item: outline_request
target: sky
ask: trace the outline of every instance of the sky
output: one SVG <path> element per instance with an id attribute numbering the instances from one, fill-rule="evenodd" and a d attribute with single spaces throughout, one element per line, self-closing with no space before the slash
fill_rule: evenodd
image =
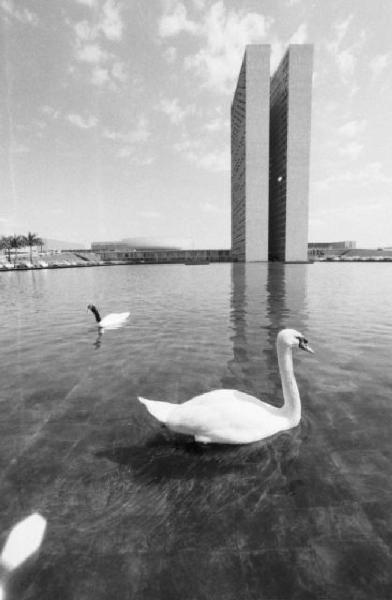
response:
<path id="1" fill-rule="evenodd" d="M 358 247 L 392 246 L 392 2 L 385 0 L 0 0 L 0 236 L 31 231 L 45 237 L 81 243 L 136 237 L 154 237 L 193 248 L 230 248 L 230 106 L 246 43 L 271 43 L 271 68 L 274 72 L 289 43 L 314 43 L 314 64 L 309 204 L 309 241 L 356 240 Z"/>

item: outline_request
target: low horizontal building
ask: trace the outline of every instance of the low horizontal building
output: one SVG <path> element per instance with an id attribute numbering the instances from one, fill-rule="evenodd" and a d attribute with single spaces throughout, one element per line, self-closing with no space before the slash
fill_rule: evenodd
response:
<path id="1" fill-rule="evenodd" d="M 117 261 L 137 264 L 150 263 L 186 263 L 231 262 L 233 257 L 230 249 L 187 249 L 176 244 L 171 240 L 154 238 L 129 238 L 114 242 L 92 242 L 91 247 L 93 252 L 99 255 L 103 261 L 115 262 Z"/>
<path id="2" fill-rule="evenodd" d="M 116 241 L 92 242 L 91 247 L 93 251 L 107 251 L 111 250 L 120 251 L 144 251 L 177 250 L 183 250 L 189 247 L 189 240 L 181 240 L 159 237 L 134 237 L 132 238 L 126 238 Z"/>
<path id="3" fill-rule="evenodd" d="M 308 243 L 308 257 L 315 257 L 324 256 L 330 254 L 338 254 L 348 250 L 355 249 L 356 247 L 356 241 L 339 241 L 337 242 L 312 242 Z"/>
<path id="4" fill-rule="evenodd" d="M 185 264 L 218 262 L 232 262 L 232 256 L 231 251 L 227 249 L 183 250 L 179 249 L 175 250 L 170 249 L 154 250 L 149 249 L 139 250 L 128 248 L 113 248 L 101 247 L 97 244 L 94 244 L 94 253 L 100 256 L 101 260 L 111 262 L 123 262 L 135 264 L 187 263 Z"/>

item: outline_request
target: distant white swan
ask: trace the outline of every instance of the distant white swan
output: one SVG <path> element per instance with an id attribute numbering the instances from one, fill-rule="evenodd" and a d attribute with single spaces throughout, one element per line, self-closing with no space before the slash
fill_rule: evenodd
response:
<path id="1" fill-rule="evenodd" d="M 98 311 L 94 304 L 89 304 L 87 309 L 91 311 L 94 315 L 99 327 L 108 329 L 120 327 L 128 318 L 131 312 L 117 313 L 112 313 L 102 318 L 101 317 Z"/>
<path id="2" fill-rule="evenodd" d="M 5 596 L 5 589 L 7 581 L 12 572 L 24 562 L 39 549 L 43 539 L 46 527 L 46 521 L 39 513 L 34 513 L 15 525 L 9 534 L 0 556 L 0 600 L 4 600 Z"/>
<path id="3" fill-rule="evenodd" d="M 301 402 L 293 370 L 292 349 L 297 348 L 313 353 L 304 336 L 296 330 L 284 329 L 277 335 L 277 351 L 279 368 L 283 390 L 284 404 L 279 408 L 263 402 L 248 394 L 236 390 L 224 389 L 215 390 L 195 397 L 179 405 L 165 402 L 148 400 L 139 396 L 139 401 L 144 404 L 149 412 L 157 419 L 173 431 L 194 436 L 195 441 L 204 443 L 245 444 L 261 440 L 274 434 L 297 426 L 301 417 Z"/>

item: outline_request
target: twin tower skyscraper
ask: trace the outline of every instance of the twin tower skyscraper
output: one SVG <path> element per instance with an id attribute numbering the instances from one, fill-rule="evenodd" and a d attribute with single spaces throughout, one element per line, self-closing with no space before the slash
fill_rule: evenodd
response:
<path id="1" fill-rule="evenodd" d="M 270 45 L 247 45 L 245 52 L 231 108 L 231 196 L 232 254 L 237 261 L 258 261 L 277 260 L 287 262 L 307 262 L 309 170 L 313 59 L 313 45 L 294 45 L 289 46 L 274 75 L 270 77 Z"/>

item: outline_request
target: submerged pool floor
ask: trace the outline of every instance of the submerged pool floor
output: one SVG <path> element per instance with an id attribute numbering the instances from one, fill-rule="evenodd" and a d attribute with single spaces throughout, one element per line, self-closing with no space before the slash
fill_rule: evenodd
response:
<path id="1" fill-rule="evenodd" d="M 71 269 L 2 274 L 0 283 L 2 296 L 0 362 L 0 545 L 13 525 L 36 510 L 47 519 L 47 531 L 39 552 L 13 574 L 8 587 L 8 600 L 390 600 L 392 596 L 392 420 L 390 350 L 392 346 L 392 291 L 391 264 L 285 265 L 250 264 L 240 265 L 119 267 L 108 269 Z M 274 344 L 278 330 L 293 326 L 307 336 L 316 354 L 296 353 L 293 361 L 302 403 L 302 419 L 299 427 L 250 446 L 200 446 L 161 427 L 138 401 L 137 396 L 177 403 L 216 388 L 234 388 L 279 406 L 283 399 Z M 131 311 L 124 328 L 99 334 L 94 318 L 85 309 L 93 301 L 103 313 Z"/>
<path id="2" fill-rule="evenodd" d="M 148 415 L 135 398 L 120 399 L 101 392 L 96 372 L 73 388 L 32 438 L 25 441 L 25 447 L 16 460 L 4 466 L 1 490 L 2 528 L 37 508 L 48 520 L 47 533 L 39 555 L 18 571 L 9 584 L 9 599 L 155 599 L 249 599 L 390 598 L 392 589 L 391 558 L 392 522 L 391 514 L 392 472 L 391 451 L 387 431 L 363 432 L 354 426 L 355 436 L 342 438 L 336 429 L 314 431 L 306 418 L 298 428 L 260 443 L 240 447 L 198 446 L 189 439 L 169 433 Z M 25 410 L 23 423 L 17 419 L 1 423 L 1 448 L 3 458 L 27 424 L 28 414 Z M 43 409 L 44 395 L 30 403 L 31 414 Z"/>

